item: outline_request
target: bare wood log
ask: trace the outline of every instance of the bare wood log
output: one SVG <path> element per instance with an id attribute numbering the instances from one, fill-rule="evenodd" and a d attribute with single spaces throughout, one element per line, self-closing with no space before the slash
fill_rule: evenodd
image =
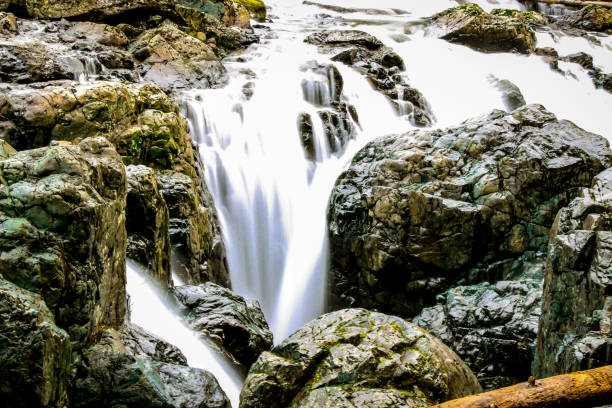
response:
<path id="1" fill-rule="evenodd" d="M 521 2 L 525 2 L 532 3 L 536 2 L 552 4 L 560 4 L 564 5 L 577 7 L 581 8 L 588 5 L 598 5 L 609 8 L 612 8 L 612 2 L 608 1 L 586 0 L 518 0 Z"/>
<path id="2" fill-rule="evenodd" d="M 612 365 L 604 367 L 546 378 L 540 380 L 530 379 L 530 381 L 512 386 L 450 401 L 429 408 L 528 408 L 579 407 L 584 408 L 596 406 L 612 402 Z"/>

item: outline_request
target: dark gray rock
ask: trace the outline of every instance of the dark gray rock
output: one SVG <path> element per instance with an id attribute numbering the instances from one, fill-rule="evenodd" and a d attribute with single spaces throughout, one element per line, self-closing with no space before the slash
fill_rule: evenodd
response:
<path id="1" fill-rule="evenodd" d="M 209 282 L 198 286 L 181 286 L 174 288 L 173 292 L 184 307 L 183 312 L 190 327 L 194 330 L 203 334 L 205 338 L 213 340 L 217 345 L 234 359 L 248 369 L 263 351 L 271 349 L 273 342 L 273 337 L 259 304 L 255 301 L 248 301 L 231 291 Z"/>
<path id="2" fill-rule="evenodd" d="M 126 323 L 119 331 L 121 340 L 127 351 L 133 355 L 149 359 L 160 362 L 186 366 L 187 362 L 186 358 L 178 348 L 149 333 L 142 328 L 132 323 Z"/>
<path id="3" fill-rule="evenodd" d="M 531 374 L 531 366 L 541 310 L 542 279 L 543 261 L 533 261 L 531 265 L 531 276 L 516 280 L 503 280 L 493 284 L 486 282 L 475 285 L 452 288 L 437 297 L 438 305 L 423 310 L 412 322 L 436 336 L 457 353 L 474 372 L 485 390 L 497 389 L 525 381 Z"/>
<path id="4" fill-rule="evenodd" d="M 370 143 L 356 155 L 350 168 L 340 176 L 330 198 L 329 213 L 329 230 L 332 266 L 330 287 L 335 296 L 332 300 L 333 307 L 359 306 L 404 316 L 414 316 L 435 303 L 435 296 L 454 286 L 513 279 L 521 274 L 530 259 L 542 259 L 547 249 L 549 229 L 559 209 L 570 202 L 598 173 L 612 164 L 612 151 L 604 138 L 582 130 L 570 122 L 558 120 L 540 105 L 530 105 L 509 113 L 499 111 L 445 130 L 415 131 L 406 134 L 382 137 Z"/>
<path id="5" fill-rule="evenodd" d="M 161 193 L 168 206 L 170 218 L 169 232 L 173 248 L 174 264 L 174 271 L 186 284 L 196 284 L 209 281 L 226 287 L 230 287 L 229 272 L 225 250 L 215 210 L 213 199 L 203 181 L 203 168 L 200 161 L 195 163 L 198 177 L 190 177 L 182 173 L 171 171 L 160 171 L 155 174 Z"/>
<path id="6" fill-rule="evenodd" d="M 0 191 L 0 274 L 17 285 L 40 294 L 54 315 L 57 325 L 69 332 L 74 349 L 80 349 L 96 329 L 103 326 L 116 328 L 122 324 L 125 313 L 125 252 L 126 248 L 125 205 L 127 185 L 124 166 L 111 143 L 103 138 L 89 138 L 74 146 L 57 146 L 19 152 L 0 160 L 0 172 L 4 186 Z"/>
<path id="7" fill-rule="evenodd" d="M 608 8 L 598 5 L 588 5 L 569 16 L 568 21 L 572 26 L 587 30 L 596 31 L 604 31 L 612 29 L 612 11 Z"/>
<path id="8" fill-rule="evenodd" d="M 0 276 L 0 368 L 0 386 L 3 406 L 14 408 L 29 408 L 33 407 L 50 408 L 63 408 L 67 402 L 67 396 L 71 359 L 71 349 L 70 340 L 67 333 L 55 325 L 53 315 L 39 295 L 23 289 L 7 281 Z"/>
<path id="9" fill-rule="evenodd" d="M 537 356 L 534 366 L 535 375 L 543 377 L 612 364 L 612 332 L 611 328 L 612 310 L 612 169 L 608 169 L 595 178 L 591 188 L 582 190 L 582 194 L 559 212 L 552 227 L 546 266 L 542 311 L 538 335 Z"/>
<path id="10" fill-rule="evenodd" d="M 502 100 L 505 106 L 507 111 L 512 111 L 527 104 L 519 88 L 515 84 L 508 80 L 491 77 L 490 80 L 493 84 L 500 92 L 502 95 Z"/>
<path id="11" fill-rule="evenodd" d="M 139 353 L 135 355 L 124 343 L 120 333 L 112 329 L 107 329 L 99 334 L 99 339 L 95 344 L 87 349 L 77 367 L 77 373 L 71 399 L 71 407 L 82 408 L 132 407 L 149 408 L 231 408 L 229 401 L 212 374 L 204 370 L 154 360 Z"/>
<path id="12" fill-rule="evenodd" d="M 170 267 L 170 253 L 169 216 L 168 208 L 159 190 L 153 169 L 142 165 L 131 165 L 126 167 L 128 185 L 126 209 L 126 227 L 128 236 L 127 247 L 127 256 L 148 267 L 147 269 L 158 283 L 167 287 L 172 287 L 172 279 Z"/>
<path id="13" fill-rule="evenodd" d="M 314 407 L 345 408 L 358 406 L 376 408 L 395 406 L 421 407 L 479 392 L 481 389 L 474 375 L 456 354 L 434 337 L 422 329 L 397 317 L 371 312 L 361 309 L 346 309 L 321 316 L 304 326 L 269 352 L 264 352 L 251 368 L 240 396 L 240 408 Z"/>
<path id="14" fill-rule="evenodd" d="M 355 30 L 326 30 L 312 34 L 306 38 L 305 42 L 319 46 L 320 52 L 336 54 L 330 59 L 352 67 L 367 77 L 374 87 L 387 96 L 394 104 L 399 112 L 406 111 L 412 123 L 417 126 L 428 126 L 433 123 L 434 118 L 428 103 L 419 91 L 409 86 L 400 72 L 406 69 L 401 57 L 390 48 L 383 45 L 381 41 L 367 33 Z"/>

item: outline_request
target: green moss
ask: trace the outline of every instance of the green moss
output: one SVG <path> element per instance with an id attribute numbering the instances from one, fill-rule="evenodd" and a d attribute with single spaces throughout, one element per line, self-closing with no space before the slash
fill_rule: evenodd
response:
<path id="1" fill-rule="evenodd" d="M 239 4 L 243 6 L 250 12 L 252 16 L 262 20 L 266 18 L 266 7 L 263 1 L 259 0 L 234 0 L 234 2 Z"/>

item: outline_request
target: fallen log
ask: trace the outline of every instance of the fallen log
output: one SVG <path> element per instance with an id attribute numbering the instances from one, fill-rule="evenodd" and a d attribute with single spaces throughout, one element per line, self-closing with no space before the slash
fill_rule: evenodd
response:
<path id="1" fill-rule="evenodd" d="M 588 5 L 597 5 L 609 8 L 612 8 L 612 2 L 608 1 L 584 0 L 519 0 L 520 2 L 527 3 L 532 3 L 536 2 L 552 4 L 559 4 L 581 8 Z"/>
<path id="2" fill-rule="evenodd" d="M 530 381 L 512 386 L 449 401 L 429 408 L 544 408 L 563 407 L 567 408 L 576 407 L 585 408 L 599 406 L 608 403 L 612 403 L 612 365 L 604 367 L 546 378 L 539 380 L 530 377 Z"/>

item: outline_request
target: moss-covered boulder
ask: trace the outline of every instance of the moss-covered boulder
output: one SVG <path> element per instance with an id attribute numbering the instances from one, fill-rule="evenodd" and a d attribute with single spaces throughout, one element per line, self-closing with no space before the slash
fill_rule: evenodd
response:
<path id="1" fill-rule="evenodd" d="M 128 188 L 126 212 L 126 225 L 128 237 L 127 246 L 127 256 L 148 267 L 150 273 L 161 286 L 172 287 L 172 278 L 170 266 L 170 252 L 171 248 L 169 230 L 170 221 L 168 208 L 159 188 L 153 169 L 142 165 L 128 165 L 126 169 L 128 184 Z"/>
<path id="2" fill-rule="evenodd" d="M 166 357 L 148 352 L 147 348 L 135 347 L 134 336 L 138 337 L 142 331 L 125 330 L 121 332 L 111 329 L 107 329 L 99 334 L 98 340 L 84 352 L 82 360 L 77 364 L 77 373 L 71 399 L 71 407 L 80 408 L 103 408 L 121 406 L 148 408 L 193 408 L 198 407 L 221 408 L 231 408 L 229 401 L 212 374 L 204 370 L 189 367 L 177 363 L 173 357 L 169 362 Z M 172 347 L 160 339 L 155 338 L 145 333 L 145 341 L 154 343 L 156 349 L 167 349 Z M 157 361 L 156 356 L 164 359 Z M 136 341 L 139 345 L 143 340 Z"/>
<path id="3" fill-rule="evenodd" d="M 534 12 L 522 12 L 514 10 L 497 9 L 488 14 L 476 4 L 470 3 L 446 10 L 432 17 L 426 27 L 426 33 L 449 41 L 466 45 L 481 51 L 494 52 L 504 52 L 513 51 L 527 54 L 533 52 L 535 47 L 535 34 L 530 26 L 545 23 L 544 17 Z"/>
<path id="4" fill-rule="evenodd" d="M 542 311 L 539 328 L 536 360 L 534 366 L 535 376 L 548 376 L 612 364 L 612 332 L 611 328 L 612 312 L 612 169 L 608 169 L 595 178 L 590 188 L 584 189 L 579 197 L 559 211 L 552 229 L 546 265 Z"/>
<path id="5" fill-rule="evenodd" d="M 481 389 L 474 375 L 455 353 L 426 331 L 400 318 L 359 309 L 346 309 L 323 315 L 304 326 L 269 352 L 264 352 L 251 368 L 240 396 L 240 408 L 323 407 L 346 408 L 358 406 L 377 408 L 396 406 L 424 407 L 449 399 L 457 398 L 479 392 Z"/>
<path id="6" fill-rule="evenodd" d="M 569 18 L 570 24 L 576 27 L 593 31 L 603 31 L 612 30 L 612 9 L 598 5 L 592 4 L 593 5 L 588 5 L 576 12 Z"/>
<path id="7" fill-rule="evenodd" d="M 125 314 L 125 260 L 126 240 L 125 223 L 126 179 L 124 165 L 111 143 L 102 138 L 89 138 L 74 146 L 57 146 L 19 152 L 0 160 L 0 173 L 2 185 L 0 189 L 0 274 L 18 286 L 40 294 L 55 317 L 56 324 L 68 332 L 75 349 L 82 347 L 95 329 L 102 326 L 117 327 L 123 322 Z"/>
<path id="8" fill-rule="evenodd" d="M 50 408 L 64 408 L 67 401 L 67 392 L 70 372 L 71 354 L 70 340 L 67 333 L 55 325 L 53 315 L 39 295 L 23 289 L 7 281 L 0 276 L 0 368 L 0 390 L 3 406 L 14 408 L 29 408 L 33 407 Z"/>
<path id="9" fill-rule="evenodd" d="M 329 232 L 331 252 L 331 291 L 335 294 L 334 307 L 365 307 L 403 316 L 413 316 L 434 303 L 435 296 L 454 286 L 513 279 L 534 261 L 545 257 L 550 227 L 558 210 L 569 203 L 598 173 L 612 164 L 612 152 L 606 139 L 586 131 L 567 121 L 559 120 L 540 105 L 529 105 L 509 113 L 499 110 L 451 128 L 382 137 L 370 143 L 356 155 L 349 169 L 340 175 L 331 195 L 329 209 Z"/>

